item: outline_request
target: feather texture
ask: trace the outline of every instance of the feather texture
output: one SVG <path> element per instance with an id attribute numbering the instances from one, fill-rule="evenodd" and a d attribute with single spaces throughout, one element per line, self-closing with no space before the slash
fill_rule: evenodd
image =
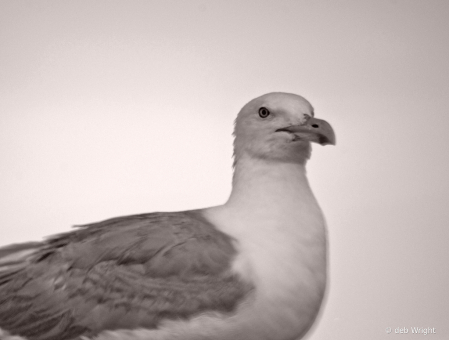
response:
<path id="1" fill-rule="evenodd" d="M 230 237 L 216 229 L 204 219 L 200 211 L 172 213 L 155 213 L 122 217 L 80 227 L 75 231 L 54 237 L 39 245 L 26 259 L 27 267 L 8 265 L 7 269 L 0 272 L 0 327 L 12 334 L 19 334 L 31 340 L 71 339 L 80 335 L 92 336 L 106 329 L 156 328 L 162 319 L 185 319 L 207 311 L 231 312 L 251 288 L 229 272 L 230 264 L 236 252 Z"/>

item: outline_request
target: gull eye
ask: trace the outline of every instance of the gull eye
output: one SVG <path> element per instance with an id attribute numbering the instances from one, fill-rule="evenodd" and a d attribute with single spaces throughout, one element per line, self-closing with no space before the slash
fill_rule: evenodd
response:
<path id="1" fill-rule="evenodd" d="M 269 116 L 270 115 L 270 111 L 266 108 L 265 107 L 261 107 L 259 110 L 259 115 L 261 118 L 265 118 Z"/>

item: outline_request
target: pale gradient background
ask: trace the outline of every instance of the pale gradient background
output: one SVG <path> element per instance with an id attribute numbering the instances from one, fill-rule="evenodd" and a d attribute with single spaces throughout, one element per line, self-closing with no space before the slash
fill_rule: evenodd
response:
<path id="1" fill-rule="evenodd" d="M 231 189 L 232 123 L 240 107 L 254 97 L 273 90 L 300 93 L 313 103 L 317 117 L 328 120 L 337 132 L 337 147 L 315 147 L 308 167 L 311 184 L 327 217 L 330 242 L 330 285 L 324 311 L 311 339 L 419 339 L 425 335 L 411 335 L 410 327 L 436 327 L 437 335 L 427 335 L 427 339 L 449 339 L 449 179 L 449 0 L 343 1 L 35 1 L 2 0 L 0 6 L 0 245 L 37 239 L 50 234 L 69 230 L 70 226 L 133 213 L 192 209 L 224 203 Z M 409 335 L 394 335 L 395 327 L 409 327 Z M 393 334 L 386 335 L 385 327 L 393 327 Z"/>

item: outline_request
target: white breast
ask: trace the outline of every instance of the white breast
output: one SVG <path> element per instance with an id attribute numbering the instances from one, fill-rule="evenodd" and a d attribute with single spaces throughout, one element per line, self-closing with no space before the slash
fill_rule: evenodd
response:
<path id="1" fill-rule="evenodd" d="M 218 227 L 238 240 L 239 255 L 233 264 L 233 270 L 247 280 L 255 284 L 255 294 L 252 301 L 244 305 L 236 318 L 242 330 L 242 339 L 276 339 L 283 340 L 296 339 L 310 328 L 320 308 L 326 285 L 326 233 L 324 219 L 313 198 L 308 209 L 302 209 L 287 202 L 281 209 L 262 209 L 244 217 L 223 207 L 209 210 L 208 215 Z"/>

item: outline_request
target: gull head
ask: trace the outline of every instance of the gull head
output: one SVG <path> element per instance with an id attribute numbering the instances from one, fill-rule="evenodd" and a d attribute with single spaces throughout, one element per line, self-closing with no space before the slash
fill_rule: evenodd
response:
<path id="1" fill-rule="evenodd" d="M 334 132 L 330 124 L 323 120 L 315 118 L 313 107 L 305 98 L 295 94 L 275 92 L 263 95 L 252 100 L 243 107 L 236 118 L 234 134 L 234 150 L 235 164 L 242 158 L 246 157 L 271 161 L 278 161 L 298 163 L 305 163 L 310 156 L 311 141 L 323 145 L 331 144 L 335 145 L 336 140 Z"/>

